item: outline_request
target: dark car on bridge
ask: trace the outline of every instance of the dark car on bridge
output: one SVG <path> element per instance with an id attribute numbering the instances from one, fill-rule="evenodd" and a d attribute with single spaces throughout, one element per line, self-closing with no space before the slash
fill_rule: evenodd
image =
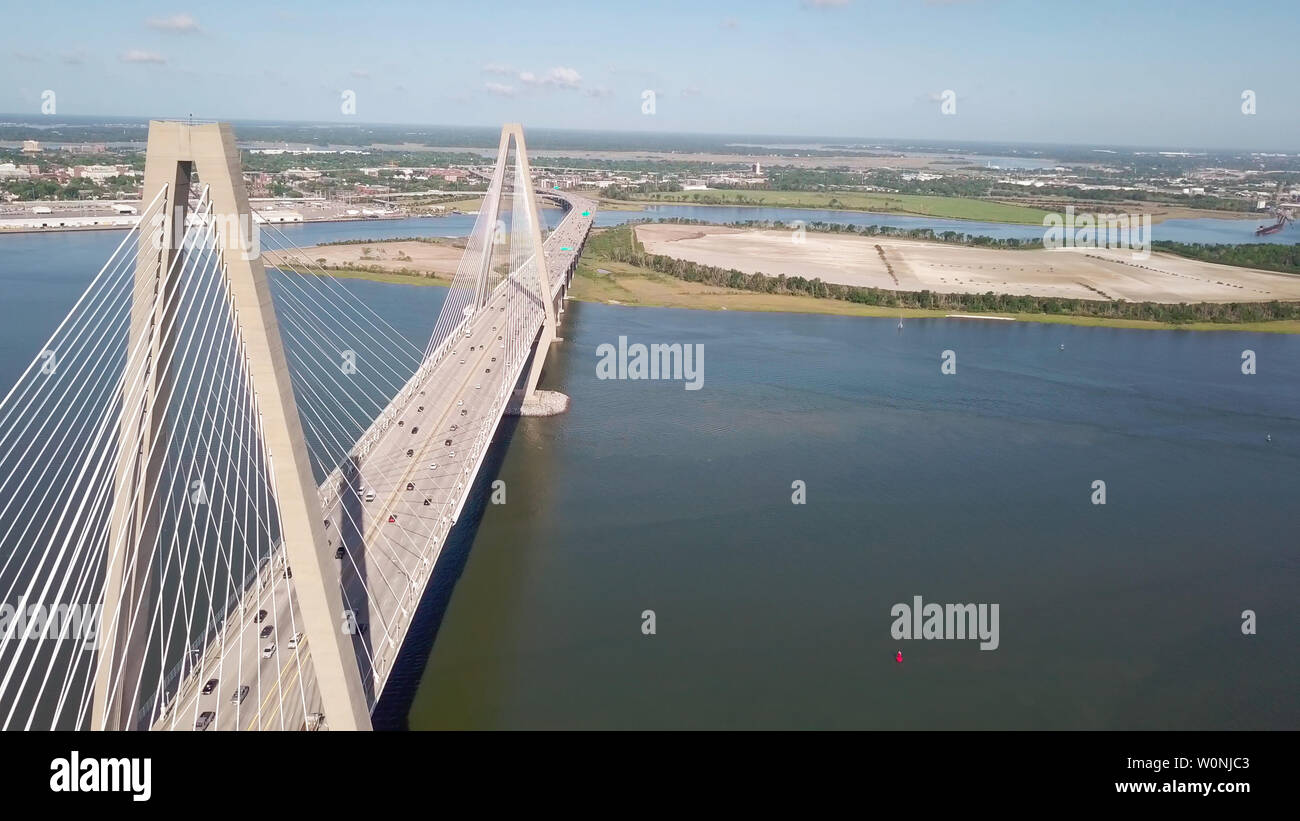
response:
<path id="1" fill-rule="evenodd" d="M 218 679 L 214 678 L 208 680 L 203 687 L 201 691 L 201 695 L 208 695 L 212 693 L 218 685 Z"/>
<path id="2" fill-rule="evenodd" d="M 201 731 L 206 730 L 213 722 L 215 718 L 215 712 L 211 711 L 203 711 L 198 717 L 195 724 L 195 731 Z"/>
<path id="3" fill-rule="evenodd" d="M 255 616 L 253 620 L 255 624 L 260 623 L 266 618 L 267 614 L 267 610 L 259 610 Z"/>
<path id="4" fill-rule="evenodd" d="M 413 435 L 418 433 L 418 428 L 417 426 L 413 426 L 410 431 Z"/>
<path id="5" fill-rule="evenodd" d="M 408 491 L 416 489 L 413 483 L 408 482 L 406 488 Z"/>

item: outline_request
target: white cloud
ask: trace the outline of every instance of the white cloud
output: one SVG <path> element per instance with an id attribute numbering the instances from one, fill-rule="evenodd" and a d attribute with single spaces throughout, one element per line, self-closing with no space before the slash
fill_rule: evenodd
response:
<path id="1" fill-rule="evenodd" d="M 553 67 L 541 74 L 530 71 L 517 71 L 509 66 L 501 63 L 487 63 L 480 70 L 486 74 L 509 76 L 517 80 L 518 85 L 501 82 L 486 82 L 485 89 L 490 93 L 498 96 L 515 97 L 522 91 L 528 91 L 561 88 L 582 90 L 589 96 L 606 96 L 613 93 L 605 88 L 582 89 L 582 76 L 577 70 L 567 67 Z"/>
<path id="2" fill-rule="evenodd" d="M 132 49 L 121 55 L 121 61 L 129 63 L 156 64 L 164 64 L 167 62 L 166 58 L 159 54 L 136 49 Z"/>
<path id="3" fill-rule="evenodd" d="M 849 0 L 802 0 L 802 6 L 812 8 L 822 8 L 843 7 L 849 5 Z"/>
<path id="4" fill-rule="evenodd" d="M 721 24 L 723 29 L 731 30 L 735 30 L 740 27 L 740 23 L 735 17 L 728 17 L 723 20 Z"/>
<path id="5" fill-rule="evenodd" d="M 574 69 L 566 67 L 553 67 L 543 75 L 539 76 L 532 72 L 524 71 L 519 73 L 519 80 L 526 85 L 541 87 L 546 86 L 568 88 L 579 88 L 582 81 L 581 75 Z"/>
<path id="6" fill-rule="evenodd" d="M 367 79 L 370 77 L 370 73 L 368 70 L 360 69 L 355 69 L 350 72 L 352 77 L 360 79 Z"/>
<path id="7" fill-rule="evenodd" d="M 27 62 L 42 62 L 42 58 L 37 54 L 20 50 L 13 52 L 14 56 L 20 60 Z"/>
<path id="8" fill-rule="evenodd" d="M 182 13 L 163 18 L 152 18 L 146 21 L 146 26 L 160 31 L 183 34 L 196 33 L 201 31 L 199 24 L 191 15 Z"/>
<path id="9" fill-rule="evenodd" d="M 603 98 L 613 96 L 614 93 L 612 89 L 602 86 L 587 88 L 583 92 L 586 96 L 596 98 Z"/>

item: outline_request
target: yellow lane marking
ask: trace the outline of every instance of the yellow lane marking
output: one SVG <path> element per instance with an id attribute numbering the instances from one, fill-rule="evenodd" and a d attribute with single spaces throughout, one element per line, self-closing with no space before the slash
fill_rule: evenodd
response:
<path id="1" fill-rule="evenodd" d="M 249 723 L 246 729 L 250 730 L 254 729 L 254 724 L 257 724 L 272 697 L 283 692 L 286 686 L 292 686 L 297 676 L 301 665 L 295 664 L 295 657 L 302 653 L 307 643 L 306 635 L 292 653 L 280 671 L 278 679 L 282 683 L 280 687 L 271 689 Z M 289 669 L 290 665 L 294 665 L 293 678 L 288 681 L 287 685 L 283 683 L 285 674 Z M 267 716 L 268 719 L 273 718 L 278 714 L 278 706 L 276 712 Z"/>

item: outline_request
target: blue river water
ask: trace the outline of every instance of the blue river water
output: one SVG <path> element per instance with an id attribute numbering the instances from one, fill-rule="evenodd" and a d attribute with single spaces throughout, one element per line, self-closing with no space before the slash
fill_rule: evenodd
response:
<path id="1" fill-rule="evenodd" d="M 542 385 L 570 394 L 572 409 L 561 418 L 520 420 L 496 476 L 509 488 L 506 505 L 483 504 L 471 551 L 442 576 L 455 586 L 409 716 L 412 728 L 1300 728 L 1297 697 L 1300 567 L 1293 538 L 1300 516 L 1300 343 L 1291 335 L 1167 332 L 944 320 L 894 320 L 656 309 L 572 303 Z M 688 392 L 682 382 L 598 379 L 598 345 L 630 341 L 703 345 L 704 387 Z M 929 602 L 999 605 L 999 646 L 986 652 L 971 640 L 900 640 L 893 637 L 893 606 Z M 1244 347 L 1268 364 L 1251 377 L 1239 371 Z M 1246 609 L 1259 619 L 1258 635 L 1241 633 Z M 941 374 L 941 353 L 956 354 L 956 374 Z M 806 487 L 806 505 L 792 503 L 796 480 Z M 644 635 L 645 612 L 654 611 L 656 633 Z M 1105 482 L 1105 504 L 1093 504 L 1097 480 Z"/>
<path id="2" fill-rule="evenodd" d="M 439 565 L 435 586 L 445 601 L 408 715 L 411 728 L 1300 728 L 1295 683 L 1300 675 L 1300 565 L 1294 545 L 1300 507 L 1300 340 L 1291 335 L 1130 330 L 936 319 L 896 320 L 656 309 L 570 303 L 542 383 L 573 398 L 567 415 L 503 424 L 491 467 L 508 488 L 505 505 L 477 498 L 462 521 L 465 545 Z M 111 232 L 0 237 L 0 384 L 11 384 L 122 236 Z M 928 603 L 980 603 L 999 606 L 999 647 L 981 651 L 978 641 L 894 638 L 892 608 L 919 595 Z M 598 346 L 634 342 L 703 345 L 703 388 L 687 392 L 681 382 L 598 379 Z M 415 341 L 430 331 L 444 292 L 438 288 L 346 281 L 345 285 Z M 393 222 L 314 224 L 285 229 L 296 241 L 466 233 L 472 216 Z M 754 216 L 755 209 L 708 209 L 714 219 L 809 219 L 806 213 Z M 1256 352 L 1258 374 L 1240 372 L 1244 349 Z M 651 215 L 698 215 L 701 208 L 672 206 Z M 957 373 L 941 373 L 942 352 L 952 351 Z M 1247 609 L 1257 616 L 1257 634 L 1242 634 Z M 796 481 L 806 487 L 806 504 L 792 503 Z M 601 220 L 637 218 L 638 212 L 606 212 Z M 1105 504 L 1094 504 L 1098 480 L 1105 482 Z M 646 611 L 654 611 L 655 633 L 645 634 Z"/>
<path id="3" fill-rule="evenodd" d="M 937 233 L 948 231 L 1004 239 L 1041 240 L 1045 229 L 1041 226 L 1007 224 L 883 213 L 832 210 L 726 206 L 650 205 L 638 210 L 598 212 L 596 225 L 608 226 L 639 219 L 686 218 L 718 223 L 757 221 L 791 222 L 795 221 L 836 223 L 858 226 L 884 226 L 909 230 L 930 228 Z M 1254 228 L 1272 221 L 1261 216 L 1255 219 L 1221 219 L 1215 218 L 1173 219 L 1151 225 L 1152 240 L 1192 243 L 1229 244 L 1260 242 L 1291 244 L 1300 242 L 1300 229 L 1293 224 L 1277 234 L 1255 237 Z"/>

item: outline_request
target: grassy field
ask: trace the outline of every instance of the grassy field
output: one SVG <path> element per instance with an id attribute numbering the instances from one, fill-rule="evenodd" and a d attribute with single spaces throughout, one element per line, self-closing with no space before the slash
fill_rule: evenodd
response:
<path id="1" fill-rule="evenodd" d="M 756 293 L 691 282 L 627 263 L 612 261 L 602 254 L 601 234 L 596 234 L 589 242 L 577 269 L 569 294 L 573 300 L 643 307 L 665 307 L 708 310 L 731 310 L 763 312 L 811 313 L 832 315 L 899 318 L 942 317 L 950 313 L 973 313 L 963 311 L 892 308 L 798 295 Z M 1013 317 L 1018 321 L 1151 330 L 1244 331 L 1300 334 L 1300 319 L 1249 323 L 1166 323 L 1152 321 L 1036 313 L 991 313 L 985 315 Z"/>
<path id="2" fill-rule="evenodd" d="M 829 209 L 886 212 L 990 222 L 1042 225 L 1044 219 L 1050 212 L 1042 209 L 987 200 L 952 197 L 862 192 L 813 192 L 758 190 L 713 190 L 654 193 L 637 198 L 644 202 L 671 202 L 687 204 L 717 204 L 810 209 Z"/>

